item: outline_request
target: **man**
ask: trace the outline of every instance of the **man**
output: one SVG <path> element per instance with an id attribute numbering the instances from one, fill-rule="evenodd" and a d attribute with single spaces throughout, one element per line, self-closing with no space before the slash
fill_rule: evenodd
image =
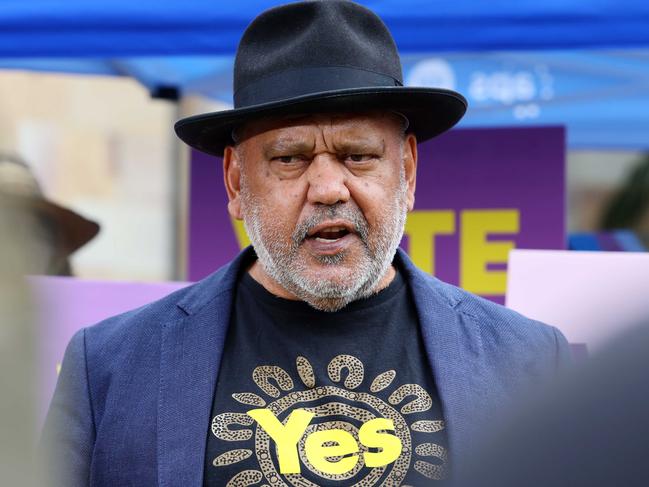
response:
<path id="1" fill-rule="evenodd" d="M 559 332 L 441 282 L 417 270 L 402 251 L 397 251 L 407 211 L 414 205 L 418 143 L 451 128 L 463 115 L 467 104 L 459 94 L 436 88 L 403 88 L 397 49 L 386 27 L 371 11 L 351 2 L 334 0 L 293 3 L 261 13 L 242 35 L 235 63 L 235 110 L 200 115 L 177 122 L 176 131 L 183 140 L 202 151 L 222 156 L 230 215 L 243 221 L 253 244 L 226 267 L 193 286 L 146 307 L 106 321 L 76 334 L 68 348 L 48 421 L 70 485 L 290 485 L 301 486 L 354 485 L 428 485 L 444 478 L 451 468 L 459 468 L 475 432 L 493 410 L 527 385 L 554 374 L 567 355 L 567 344 Z"/>

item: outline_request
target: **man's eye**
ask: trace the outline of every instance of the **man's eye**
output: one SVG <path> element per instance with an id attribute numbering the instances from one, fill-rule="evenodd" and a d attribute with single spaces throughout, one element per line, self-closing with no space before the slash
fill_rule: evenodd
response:
<path id="1" fill-rule="evenodd" d="M 353 162 L 359 163 L 360 162 L 365 162 L 370 160 L 374 158 L 376 156 L 369 154 L 350 154 L 346 157 Z"/>
<path id="2" fill-rule="evenodd" d="M 286 164 L 295 163 L 299 162 L 300 158 L 299 156 L 285 155 L 287 156 L 282 156 L 274 157 L 273 160 L 281 162 Z"/>

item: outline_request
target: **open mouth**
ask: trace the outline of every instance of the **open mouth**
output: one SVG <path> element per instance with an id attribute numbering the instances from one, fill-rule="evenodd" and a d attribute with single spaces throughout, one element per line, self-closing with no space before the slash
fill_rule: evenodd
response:
<path id="1" fill-rule="evenodd" d="M 312 254 L 320 256 L 335 255 L 345 251 L 355 242 L 354 238 L 357 234 L 355 226 L 350 222 L 343 220 L 330 221 L 319 224 L 311 228 L 304 241 L 305 244 Z"/>
<path id="2" fill-rule="evenodd" d="M 343 227 L 329 227 L 318 231 L 307 237 L 312 238 L 317 241 L 321 242 L 326 243 L 332 242 L 344 237 L 350 233 L 348 229 Z"/>

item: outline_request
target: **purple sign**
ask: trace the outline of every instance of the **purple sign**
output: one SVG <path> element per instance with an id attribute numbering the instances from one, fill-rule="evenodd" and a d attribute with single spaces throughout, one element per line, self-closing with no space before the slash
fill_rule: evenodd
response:
<path id="1" fill-rule="evenodd" d="M 565 134 L 561 127 L 454 130 L 420 146 L 415 210 L 409 216 L 402 245 L 419 267 L 443 280 L 502 303 L 506 292 L 506 267 L 509 251 L 514 248 L 539 249 L 563 249 L 565 245 Z"/>
<path id="2" fill-rule="evenodd" d="M 456 129 L 419 146 L 419 159 L 415 210 L 409 214 L 402 246 L 420 268 L 446 281 L 502 303 L 506 290 L 506 267 L 508 252 L 513 248 L 563 249 L 565 245 L 565 190 L 564 175 L 565 133 L 562 127 L 542 127 L 538 128 L 492 129 Z M 222 165 L 219 159 L 193 151 L 192 155 L 189 251 L 189 280 L 198 280 L 229 261 L 248 241 L 240 223 L 231 221 L 226 208 L 227 198 L 223 184 Z"/>

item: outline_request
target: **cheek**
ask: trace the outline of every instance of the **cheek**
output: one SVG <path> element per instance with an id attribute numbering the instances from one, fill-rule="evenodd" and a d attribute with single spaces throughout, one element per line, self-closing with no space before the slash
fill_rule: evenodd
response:
<path id="1" fill-rule="evenodd" d="M 288 187 L 290 185 L 280 184 L 271 188 L 265 186 L 254 189 L 260 196 L 255 199 L 255 204 L 260 206 L 258 212 L 262 219 L 266 228 L 270 228 L 275 232 L 291 235 L 297 224 L 301 214 L 304 204 L 304 193 L 297 188 Z"/>
<path id="2" fill-rule="evenodd" d="M 263 205 L 263 210 L 268 209 L 272 212 L 289 211 L 294 204 L 301 199 L 303 191 L 295 181 L 287 181 L 277 177 L 272 171 L 268 165 L 256 168 L 251 174 L 247 173 L 245 179 L 246 192 L 251 195 L 250 199 L 260 205 Z M 284 213 L 275 213 L 275 215 L 281 215 Z"/>
<path id="3" fill-rule="evenodd" d="M 278 218 L 293 216 L 300 213 L 305 200 L 305 192 L 302 188 L 295 184 L 285 182 L 274 186 L 272 189 L 267 188 L 261 190 L 266 192 L 266 198 L 269 202 L 269 205 L 276 211 L 275 216 Z"/>
<path id="4" fill-rule="evenodd" d="M 350 192 L 352 197 L 370 226 L 374 228 L 382 225 L 386 216 L 391 210 L 391 203 L 395 198 L 399 189 L 398 179 L 395 181 L 383 179 L 379 181 L 360 181 L 350 187 Z"/>

